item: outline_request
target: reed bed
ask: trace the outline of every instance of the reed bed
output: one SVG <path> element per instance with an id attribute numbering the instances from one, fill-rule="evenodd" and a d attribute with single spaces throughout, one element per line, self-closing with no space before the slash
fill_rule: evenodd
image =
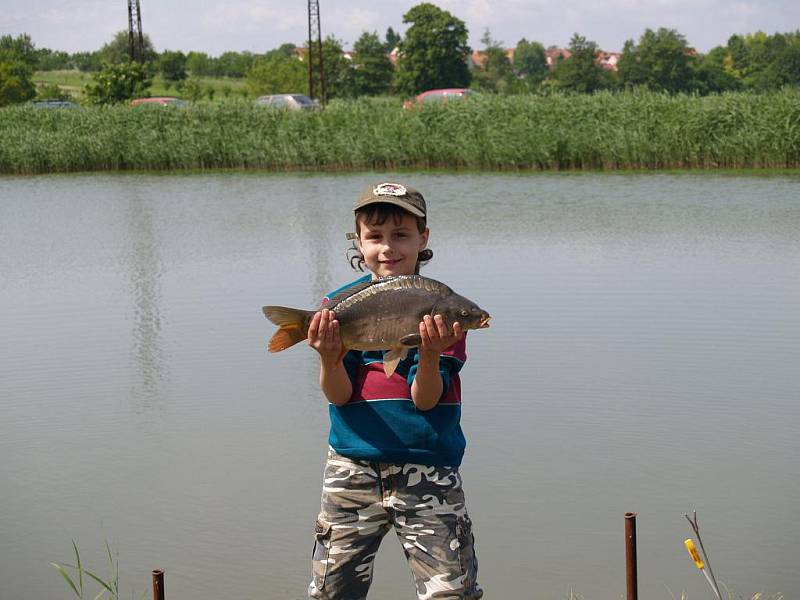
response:
<path id="1" fill-rule="evenodd" d="M 425 105 L 404 111 L 396 97 L 332 102 L 325 110 L 302 113 L 258 107 L 249 102 L 201 103 L 187 108 L 153 107 L 133 109 L 124 106 L 55 110 L 15 107 L 0 109 L 0 172 L 21 174 L 107 170 L 164 170 L 197 169 L 342 170 L 423 168 L 454 168 L 496 170 L 582 170 L 713 168 L 791 168 L 800 167 L 800 90 L 790 89 L 770 94 L 734 93 L 703 97 L 642 92 L 599 93 L 592 95 L 486 96 L 447 105 Z"/>

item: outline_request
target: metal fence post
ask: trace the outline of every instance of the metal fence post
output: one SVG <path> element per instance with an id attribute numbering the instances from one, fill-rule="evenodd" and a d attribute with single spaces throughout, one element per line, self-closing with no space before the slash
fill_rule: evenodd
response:
<path id="1" fill-rule="evenodd" d="M 627 600 L 637 600 L 638 596 L 636 541 L 636 519 L 637 513 L 631 512 L 625 513 L 625 545 L 626 567 L 627 593 Z"/>

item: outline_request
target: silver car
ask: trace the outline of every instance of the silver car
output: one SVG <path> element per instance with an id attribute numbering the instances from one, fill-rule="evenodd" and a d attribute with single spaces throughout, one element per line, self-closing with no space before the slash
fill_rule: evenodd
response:
<path id="1" fill-rule="evenodd" d="M 273 107 L 286 108 L 294 110 L 311 110 L 319 107 L 319 103 L 315 100 L 313 100 L 306 95 L 300 94 L 279 94 L 275 95 L 270 95 L 260 96 L 256 101 L 256 105 L 270 106 Z"/>

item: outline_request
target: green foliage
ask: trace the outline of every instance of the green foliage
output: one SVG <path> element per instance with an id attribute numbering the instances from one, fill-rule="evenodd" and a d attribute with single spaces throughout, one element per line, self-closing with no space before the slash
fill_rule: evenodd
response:
<path id="1" fill-rule="evenodd" d="M 731 71 L 744 82 L 745 87 L 758 90 L 774 90 L 786 85 L 800 85 L 800 30 L 793 33 L 768 35 L 762 32 L 742 36 L 734 35 L 728 41 L 727 47 L 730 58 Z"/>
<path id="2" fill-rule="evenodd" d="M 48 71 L 70 69 L 73 65 L 73 60 L 69 53 L 62 51 L 56 51 L 46 48 L 36 49 L 36 70 Z"/>
<path id="3" fill-rule="evenodd" d="M 70 100 L 71 96 L 60 88 L 57 84 L 45 84 L 39 88 L 36 96 L 38 100 Z"/>
<path id="4" fill-rule="evenodd" d="M 99 71 L 102 67 L 102 63 L 99 51 L 93 52 L 79 52 L 72 55 L 72 61 L 76 68 L 82 72 L 94 72 Z"/>
<path id="5" fill-rule="evenodd" d="M 80 600 L 91 598 L 95 600 L 120 600 L 119 585 L 119 556 L 112 552 L 108 543 L 105 544 L 109 563 L 110 574 L 105 579 L 86 569 L 82 564 L 80 555 L 77 545 L 73 539 L 72 543 L 75 556 L 75 565 L 52 562 L 51 566 L 57 570 L 69 587 Z M 89 583 L 89 579 L 100 586 L 97 594 L 91 597 L 84 583 Z M 145 598 L 147 590 L 146 589 L 140 598 Z"/>
<path id="6" fill-rule="evenodd" d="M 735 75 L 729 67 L 729 55 L 724 47 L 713 48 L 707 55 L 700 55 L 695 58 L 693 65 L 693 74 L 690 89 L 704 95 L 741 89 L 742 83 L 741 79 Z"/>
<path id="7" fill-rule="evenodd" d="M 296 58 L 286 56 L 280 53 L 273 53 L 264 58 L 258 59 L 248 72 L 246 78 L 248 88 L 252 94 L 257 95 L 285 93 L 301 93 L 307 90 L 307 66 Z"/>
<path id="8" fill-rule="evenodd" d="M 123 30 L 116 33 L 112 41 L 106 44 L 99 50 L 96 60 L 101 65 L 105 63 L 114 64 L 120 64 L 130 61 L 129 42 L 128 30 Z M 144 60 L 154 65 L 158 63 L 158 55 L 148 35 L 143 34 Z"/>
<path id="9" fill-rule="evenodd" d="M 18 61 L 24 64 L 31 70 L 35 69 L 37 64 L 37 53 L 34 44 L 29 34 L 22 34 L 14 38 L 10 35 L 6 35 L 0 36 L 0 62 L 11 62 Z"/>
<path id="10" fill-rule="evenodd" d="M 136 97 L 145 96 L 152 82 L 152 77 L 147 66 L 133 62 L 128 62 L 117 64 L 106 64 L 102 70 L 93 76 L 93 82 L 86 87 L 86 94 L 90 103 L 97 105 L 120 103 Z"/>
<path id="11" fill-rule="evenodd" d="M 515 49 L 513 64 L 512 64 L 514 75 L 516 76 L 515 89 L 519 91 L 531 91 L 537 88 L 544 79 L 548 76 L 549 72 L 546 60 L 545 49 L 542 44 L 534 41 L 529 42 L 524 37 L 518 43 Z"/>
<path id="12" fill-rule="evenodd" d="M 192 51 L 187 54 L 185 68 L 193 76 L 205 76 L 210 74 L 211 66 L 211 60 L 206 53 Z"/>
<path id="13" fill-rule="evenodd" d="M 269 111 L 253 105 L 253 101 L 232 99 L 216 104 L 201 102 L 180 110 L 132 110 L 125 106 L 88 107 L 84 110 L 39 110 L 26 105 L 0 109 L 0 173 L 29 173 L 127 169 L 148 170 L 247 168 L 312 170 L 425 168 L 434 167 L 485 169 L 614 169 L 800 167 L 800 89 L 787 89 L 771 93 L 740 92 L 706 96 L 647 92 L 599 92 L 589 95 L 553 93 L 510 96 L 487 94 L 461 102 L 423 105 L 403 111 L 400 99 L 383 97 L 332 101 L 324 111 Z"/>
<path id="14" fill-rule="evenodd" d="M 257 57 L 249 52 L 237 52 L 229 51 L 225 52 L 213 61 L 213 67 L 210 74 L 214 75 L 238 78 L 244 77 L 248 71 L 253 65 Z"/>
<path id="15" fill-rule="evenodd" d="M 32 71 L 28 64 L 19 60 L 12 59 L 6 61 L 0 62 L 0 106 L 6 106 L 12 104 L 24 102 L 33 98 L 36 94 L 35 86 L 31 80 L 32 75 Z"/>
<path id="16" fill-rule="evenodd" d="M 165 80 L 172 82 L 184 81 L 187 77 L 186 67 L 187 57 L 180 51 L 173 51 L 165 50 L 160 56 L 158 61 L 159 69 Z"/>
<path id="17" fill-rule="evenodd" d="M 182 92 L 183 97 L 187 100 L 194 103 L 200 100 L 206 93 L 205 89 L 197 78 L 190 78 L 185 81 Z"/>
<path id="18" fill-rule="evenodd" d="M 691 51 L 684 36 L 673 29 L 660 28 L 655 32 L 648 28 L 640 38 L 637 46 L 632 40 L 626 41 L 618 66 L 619 81 L 626 87 L 644 86 L 652 90 L 672 92 L 687 91 L 692 88 L 692 59 Z"/>
<path id="19" fill-rule="evenodd" d="M 611 86 L 610 76 L 596 61 L 598 50 L 597 44 L 576 33 L 571 38 L 569 49 L 571 55 L 567 58 L 558 62 L 552 73 L 552 77 L 557 87 L 562 90 L 583 93 L 591 93 Z"/>
<path id="20" fill-rule="evenodd" d="M 401 43 L 396 75 L 396 87 L 402 93 L 410 95 L 429 89 L 452 87 L 469 87 L 471 76 L 467 63 L 471 50 L 467 43 L 468 33 L 465 23 L 451 14 L 429 3 L 421 3 L 411 8 L 403 17 L 403 23 L 410 24 Z"/>
<path id="21" fill-rule="evenodd" d="M 493 39 L 487 27 L 481 40 L 484 45 L 485 62 L 473 71 L 473 80 L 475 87 L 483 91 L 494 92 L 508 92 L 515 81 L 511 63 L 501 42 Z"/>
<path id="22" fill-rule="evenodd" d="M 354 52 L 351 77 L 352 77 L 352 95 L 357 96 L 365 95 L 370 96 L 388 93 L 391 88 L 394 75 L 394 68 L 386 54 L 385 46 L 380 40 L 376 32 L 370 33 L 364 31 L 354 45 Z"/>
<path id="23" fill-rule="evenodd" d="M 398 46 L 402 39 L 400 35 L 390 26 L 387 29 L 385 36 L 384 49 L 387 54 L 390 53 Z"/>
<path id="24" fill-rule="evenodd" d="M 343 56 L 342 42 L 329 35 L 322 43 L 322 48 L 325 94 L 327 99 L 350 97 L 355 95 L 353 86 L 352 67 L 350 61 Z M 320 91 L 319 72 L 314 73 L 315 89 Z M 312 45 L 312 53 L 319 47 L 316 41 Z M 308 89 L 306 85 L 304 89 Z"/>

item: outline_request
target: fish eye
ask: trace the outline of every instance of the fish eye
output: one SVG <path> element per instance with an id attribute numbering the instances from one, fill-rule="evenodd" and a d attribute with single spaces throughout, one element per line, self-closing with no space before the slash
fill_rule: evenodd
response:
<path id="1" fill-rule="evenodd" d="M 462 316 L 466 317 L 469 314 L 467 310 L 463 310 L 462 308 L 461 312 L 461 316 Z"/>

